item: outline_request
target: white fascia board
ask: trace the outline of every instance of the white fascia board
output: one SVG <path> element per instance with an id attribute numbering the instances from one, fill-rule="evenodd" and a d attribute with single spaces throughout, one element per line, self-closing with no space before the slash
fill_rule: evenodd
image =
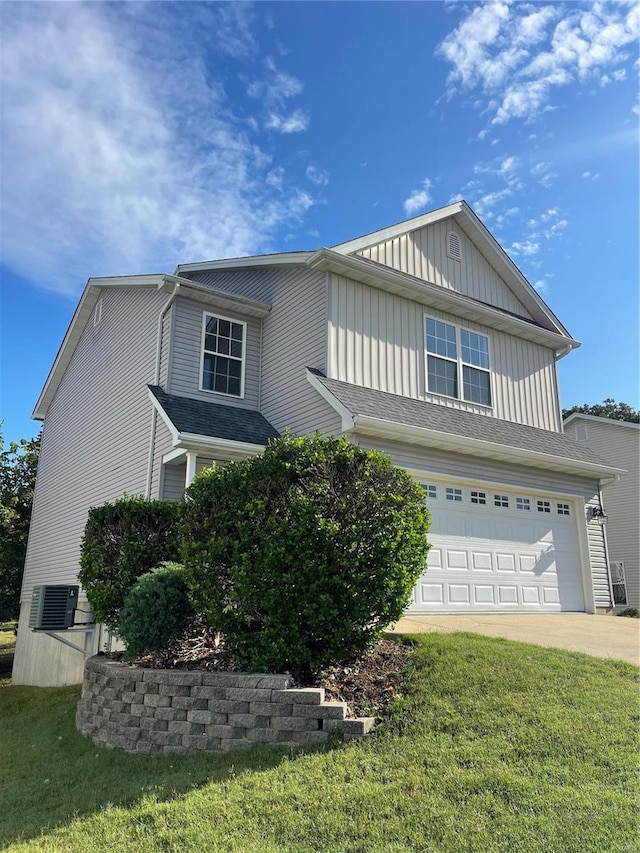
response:
<path id="1" fill-rule="evenodd" d="M 162 463 L 165 465 L 169 464 L 174 463 L 178 460 L 183 460 L 187 454 L 187 450 L 184 448 L 176 448 L 171 451 L 167 453 L 162 456 Z"/>
<path id="2" fill-rule="evenodd" d="M 239 295 L 220 290 L 186 279 L 167 276 L 165 283 L 161 289 L 171 292 L 175 292 L 177 296 L 182 296 L 204 304 L 230 312 L 239 312 L 252 317 L 262 318 L 268 315 L 272 305 Z"/>
<path id="3" fill-rule="evenodd" d="M 439 447 L 443 449 L 507 461 L 526 466 L 577 474 L 596 478 L 609 477 L 617 473 L 622 473 L 622 469 L 611 466 L 581 461 L 530 450 L 467 437 L 421 427 L 396 423 L 368 416 L 354 415 L 354 432 L 372 435 L 382 436 L 400 441 L 407 441 Z"/>
<path id="4" fill-rule="evenodd" d="M 162 274 L 104 277 L 93 277 L 89 278 L 46 380 L 31 417 L 36 420 L 43 420 L 47 409 L 68 366 L 88 320 L 103 290 L 108 288 L 125 287 L 161 287 L 169 277 Z"/>
<path id="5" fill-rule="evenodd" d="M 154 407 L 171 433 L 172 439 L 174 446 L 178 443 L 179 432 L 154 394 L 151 389 L 147 388 L 148 395 Z"/>
<path id="6" fill-rule="evenodd" d="M 471 227 L 480 243 L 479 247 L 475 239 L 471 238 L 483 255 L 488 250 L 492 256 L 490 262 L 505 278 L 508 284 L 515 285 L 515 294 L 531 310 L 534 315 L 538 312 L 561 334 L 570 338 L 570 334 L 496 239 L 469 205 L 463 201 L 459 215 L 462 220 L 461 227 Z"/>
<path id="7" fill-rule="evenodd" d="M 454 215 L 462 210 L 462 202 L 456 202 L 450 205 L 438 209 L 361 236 L 346 242 L 334 245 L 332 250 L 342 254 L 349 254 L 379 243 L 410 232 L 445 219 Z"/>
<path id="8" fill-rule="evenodd" d="M 339 274 L 405 297 L 424 305 L 485 325 L 490 329 L 501 330 L 517 336 L 546 346 L 563 355 L 571 349 L 578 348 L 581 343 L 560 333 L 535 325 L 465 296 L 402 272 L 371 263 L 358 257 L 342 255 L 332 250 L 323 248 L 314 253 L 306 264 L 310 267 Z"/>
<path id="9" fill-rule="evenodd" d="M 187 272 L 226 270 L 274 266 L 304 265 L 308 257 L 313 252 L 302 252 L 279 253 L 214 260 L 187 264 L 181 264 L 177 266 L 174 275 L 179 276 Z"/>
<path id="10" fill-rule="evenodd" d="M 640 424 L 621 420 L 584 414 L 577 412 L 572 412 L 563 422 L 565 426 L 571 423 L 575 420 L 585 420 L 604 425 L 608 425 L 628 427 L 635 429 L 640 429 Z"/>
<path id="11" fill-rule="evenodd" d="M 307 370 L 306 375 L 307 379 L 312 386 L 341 417 L 342 432 L 350 432 L 354 427 L 354 420 L 352 414 L 319 380 L 314 374 Z"/>
<path id="12" fill-rule="evenodd" d="M 177 448 L 208 455 L 215 454 L 227 459 L 239 459 L 261 454 L 265 449 L 265 445 L 243 442 L 198 434 L 182 433 L 177 434 L 174 444 Z"/>

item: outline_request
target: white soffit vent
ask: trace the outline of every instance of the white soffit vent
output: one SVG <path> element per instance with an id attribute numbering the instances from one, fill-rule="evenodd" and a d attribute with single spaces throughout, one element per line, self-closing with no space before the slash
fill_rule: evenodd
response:
<path id="1" fill-rule="evenodd" d="M 458 261 L 462 261 L 462 253 L 460 237 L 456 232 L 450 231 L 447 236 L 447 253 L 449 257 Z"/>

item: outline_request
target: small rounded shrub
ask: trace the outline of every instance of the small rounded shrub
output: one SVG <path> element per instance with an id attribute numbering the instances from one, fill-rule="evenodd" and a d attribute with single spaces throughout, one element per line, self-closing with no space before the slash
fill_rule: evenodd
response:
<path id="1" fill-rule="evenodd" d="M 616 615 L 623 617 L 636 618 L 640 618 L 640 610 L 636 607 L 627 607 L 620 612 Z"/>
<path id="2" fill-rule="evenodd" d="M 393 467 L 388 457 L 378 452 L 362 450 L 345 439 L 325 438 L 318 434 L 309 438 L 287 436 L 270 443 L 263 455 L 201 473 L 187 491 L 182 523 L 182 552 L 194 606 L 223 637 L 239 668 L 257 671 L 292 671 L 305 679 L 329 661 L 356 655 L 380 636 L 384 627 L 401 616 L 414 584 L 426 564 L 428 519 L 422 490 L 404 470 Z"/>
<path id="3" fill-rule="evenodd" d="M 118 633 L 127 646 L 127 657 L 136 658 L 146 653 L 170 650 L 186 633 L 195 616 L 193 609 L 189 601 L 184 566 L 173 562 L 167 562 L 159 567 L 141 576 L 128 593 L 121 609 Z"/>
<path id="4" fill-rule="evenodd" d="M 97 621 L 105 624 L 112 630 L 117 629 L 120 610 L 127 594 L 138 578 L 164 561 L 177 560 L 180 552 L 178 525 L 182 504 L 154 500 L 148 501 L 141 497 L 127 496 L 114 502 L 90 509 L 81 546 L 79 579 L 86 593 Z"/>

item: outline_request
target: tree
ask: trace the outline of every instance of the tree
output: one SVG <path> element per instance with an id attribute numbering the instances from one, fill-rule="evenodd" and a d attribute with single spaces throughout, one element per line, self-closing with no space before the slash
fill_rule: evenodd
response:
<path id="1" fill-rule="evenodd" d="M 592 405 L 584 404 L 581 406 L 574 406 L 569 409 L 563 409 L 562 414 L 564 420 L 572 413 L 578 413 L 634 423 L 640 423 L 640 412 L 634 409 L 626 403 L 617 403 L 613 398 L 607 398 L 601 403 Z"/>
<path id="2" fill-rule="evenodd" d="M 6 450 L 3 436 L 0 429 L 0 621 L 17 618 L 19 611 L 19 597 L 25 559 L 37 468 L 40 449 L 40 437 L 11 442 Z"/>
<path id="3" fill-rule="evenodd" d="M 194 608 L 223 636 L 237 667 L 251 671 L 291 671 L 307 682 L 313 672 L 333 660 L 347 659 L 368 647 L 389 623 L 400 618 L 416 581 L 426 564 L 428 520 L 423 491 L 404 470 L 395 468 L 385 454 L 356 447 L 346 439 L 326 438 L 318 434 L 306 439 L 289 435 L 270 443 L 262 455 L 201 473 L 186 492 L 182 526 L 182 551 Z"/>

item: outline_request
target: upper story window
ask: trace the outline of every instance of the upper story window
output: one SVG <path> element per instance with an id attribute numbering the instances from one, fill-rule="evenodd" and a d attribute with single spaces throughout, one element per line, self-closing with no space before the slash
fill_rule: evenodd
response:
<path id="1" fill-rule="evenodd" d="M 429 391 L 451 397 L 488 406 L 491 405 L 489 346 L 488 337 L 433 318 L 425 317 L 425 326 L 427 361 L 427 387 Z"/>
<path id="2" fill-rule="evenodd" d="M 202 389 L 203 390 L 239 397 L 244 397 L 244 377 L 246 334 L 246 323 L 219 316 L 204 313 L 203 323 Z"/>

